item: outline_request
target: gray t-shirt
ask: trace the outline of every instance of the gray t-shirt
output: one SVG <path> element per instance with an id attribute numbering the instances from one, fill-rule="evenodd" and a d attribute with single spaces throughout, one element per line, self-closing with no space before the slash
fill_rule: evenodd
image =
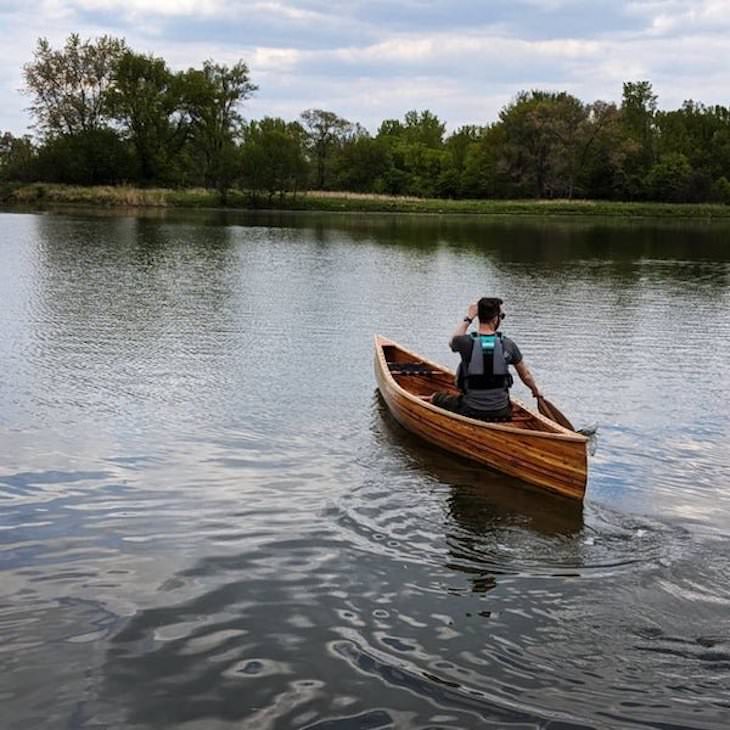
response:
<path id="1" fill-rule="evenodd" d="M 503 409 L 508 405 L 509 399 L 508 388 L 470 390 L 466 385 L 463 402 L 467 406 L 476 410 L 495 411 Z M 450 345 L 453 352 L 458 352 L 461 357 L 461 365 L 463 374 L 467 372 L 471 358 L 474 339 L 471 335 L 461 335 L 453 338 Z M 508 337 L 502 336 L 501 340 L 504 357 L 507 365 L 517 365 L 523 357 L 516 343 Z"/>

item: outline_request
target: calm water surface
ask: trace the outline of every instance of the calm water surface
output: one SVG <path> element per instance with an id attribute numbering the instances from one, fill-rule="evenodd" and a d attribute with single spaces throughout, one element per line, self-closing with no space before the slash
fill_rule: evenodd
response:
<path id="1" fill-rule="evenodd" d="M 437 728 L 727 728 L 730 723 L 730 225 L 368 216 L 108 215 L 76 213 L 0 214 L 0 721 L 3 730 L 59 728 L 316 729 Z M 579 425 L 598 423 L 599 439 L 583 508 L 530 491 L 519 483 L 429 449 L 394 424 L 377 398 L 371 364 L 372 334 L 379 332 L 453 367 L 446 341 L 471 299 L 492 293 L 506 299 L 506 330 L 519 344 L 545 392 Z"/>

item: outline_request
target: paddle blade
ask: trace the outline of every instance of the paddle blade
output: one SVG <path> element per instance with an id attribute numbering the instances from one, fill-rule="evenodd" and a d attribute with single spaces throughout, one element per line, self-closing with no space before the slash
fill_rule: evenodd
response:
<path id="1" fill-rule="evenodd" d="M 572 431 L 575 431 L 574 427 L 566 416 L 552 403 L 543 397 L 539 397 L 538 400 L 538 409 L 541 414 L 552 420 L 562 426 Z"/>

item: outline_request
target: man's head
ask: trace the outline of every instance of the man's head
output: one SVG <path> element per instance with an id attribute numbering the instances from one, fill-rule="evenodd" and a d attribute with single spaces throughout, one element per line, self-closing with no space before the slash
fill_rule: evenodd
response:
<path id="1" fill-rule="evenodd" d="M 477 302 L 478 316 L 480 323 L 486 323 L 490 322 L 499 316 L 501 312 L 502 299 L 494 297 L 483 297 Z"/>

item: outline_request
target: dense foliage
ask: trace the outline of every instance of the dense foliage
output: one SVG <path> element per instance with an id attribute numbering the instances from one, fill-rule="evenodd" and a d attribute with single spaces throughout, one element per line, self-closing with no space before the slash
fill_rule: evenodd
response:
<path id="1" fill-rule="evenodd" d="M 228 66 L 206 61 L 201 67 L 175 73 L 162 58 L 134 53 L 123 40 L 105 36 L 91 41 L 72 34 L 60 50 L 53 49 L 45 39 L 39 39 L 32 61 L 23 70 L 38 139 L 0 135 L 0 180 L 100 184 L 133 183 L 140 186 L 205 187 L 225 192 L 237 187 L 256 199 L 304 189 L 333 190 L 444 198 L 579 198 L 681 202 L 730 202 L 730 109 L 687 101 L 676 111 L 661 111 L 649 81 L 624 83 L 621 105 L 599 101 L 585 103 L 566 92 L 521 91 L 492 124 L 465 126 L 447 135 L 445 123 L 429 111 L 411 111 L 401 120 L 385 120 L 374 134 L 328 110 L 308 109 L 295 121 L 272 118 L 246 122 L 241 115 L 241 106 L 256 90 L 244 61 Z"/>

